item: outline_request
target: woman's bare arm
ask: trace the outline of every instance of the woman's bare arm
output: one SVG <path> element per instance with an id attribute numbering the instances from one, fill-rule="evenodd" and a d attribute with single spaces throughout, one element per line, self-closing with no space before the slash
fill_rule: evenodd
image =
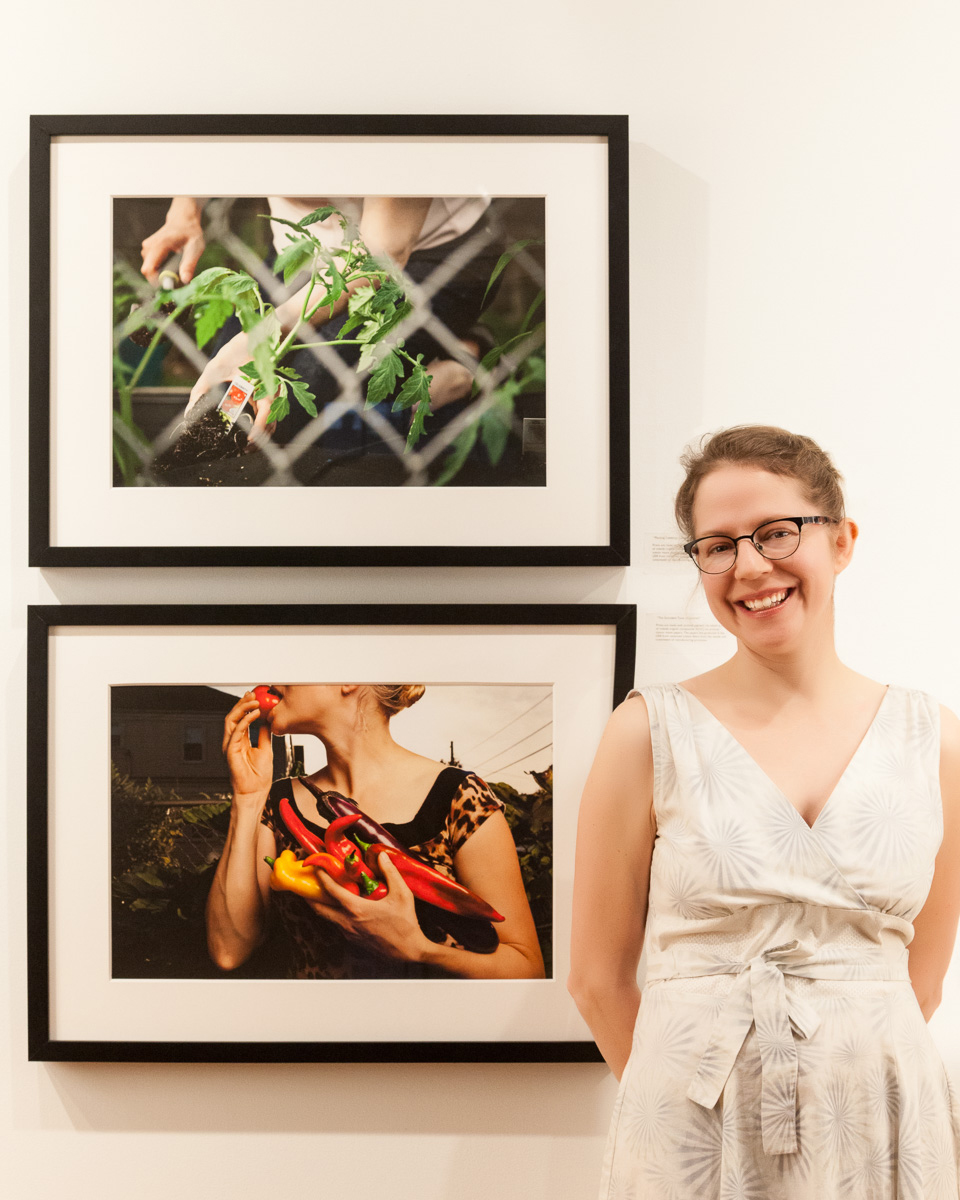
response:
<path id="1" fill-rule="evenodd" d="M 912 984 L 925 1019 L 929 1020 L 941 1001 L 942 982 L 951 961 L 960 913 L 960 721 L 949 709 L 941 708 L 941 752 L 940 775 L 944 827 L 943 838 L 935 863 L 934 877 L 926 902 L 914 922 L 915 935 L 910 945 L 908 965 Z"/>
<path id="2" fill-rule="evenodd" d="M 272 750 L 270 733 L 265 723 L 261 725 L 257 746 L 251 745 L 248 732 L 250 725 L 260 714 L 253 693 L 247 692 L 225 718 L 223 748 L 230 771 L 233 797 L 228 834 L 207 902 L 206 921 L 208 947 L 212 960 L 224 970 L 233 970 L 247 959 L 263 938 L 270 869 L 263 860 L 265 855 L 276 856 L 274 835 L 260 823 L 272 780 Z"/>
<path id="3" fill-rule="evenodd" d="M 511 831 L 502 812 L 494 812 L 469 837 L 453 859 L 457 880 L 483 898 L 506 918 L 495 926 L 500 944 L 492 955 L 478 954 L 432 943 L 424 959 L 465 978 L 543 978 L 544 967 L 535 926 L 528 903 Z"/>
<path id="4" fill-rule="evenodd" d="M 640 999 L 636 976 L 644 937 L 651 861 L 656 830 L 653 803 L 653 761 L 648 712 L 640 697 L 629 699 L 617 708 L 608 722 L 582 797 L 578 826 L 570 972 L 568 987 L 610 1068 L 619 1079 L 629 1056 Z"/>

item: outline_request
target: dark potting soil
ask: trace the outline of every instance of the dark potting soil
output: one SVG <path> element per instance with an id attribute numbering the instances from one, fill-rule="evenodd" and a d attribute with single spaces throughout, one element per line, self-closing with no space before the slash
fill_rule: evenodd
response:
<path id="1" fill-rule="evenodd" d="M 155 330 L 147 324 L 132 331 L 128 336 L 133 343 L 143 349 L 147 348 L 151 343 Z M 157 317 L 167 316 L 176 310 L 176 304 L 169 302 L 158 306 Z M 131 312 L 140 306 L 135 305 L 131 307 Z"/>
<path id="2" fill-rule="evenodd" d="M 241 429 L 233 433 L 224 423 L 217 409 L 209 409 L 198 417 L 185 419 L 181 426 L 178 438 L 153 460 L 152 473 L 161 478 L 168 473 L 184 467 L 197 467 L 203 464 L 238 458 L 244 454 L 247 443 L 247 436 Z"/>

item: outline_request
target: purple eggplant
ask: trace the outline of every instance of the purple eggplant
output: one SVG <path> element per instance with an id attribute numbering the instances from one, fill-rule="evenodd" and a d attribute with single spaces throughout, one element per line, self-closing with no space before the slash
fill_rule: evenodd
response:
<path id="1" fill-rule="evenodd" d="M 332 815 L 333 820 L 348 815 L 359 814 L 360 818 L 346 833 L 349 837 L 355 833 L 365 841 L 380 843 L 407 854 L 411 854 L 410 850 L 382 826 L 367 816 L 354 801 L 334 791 L 326 791 L 319 788 L 305 777 L 301 776 L 299 780 L 315 798 L 320 806 L 325 807 Z M 421 858 L 414 852 L 413 857 Z"/>

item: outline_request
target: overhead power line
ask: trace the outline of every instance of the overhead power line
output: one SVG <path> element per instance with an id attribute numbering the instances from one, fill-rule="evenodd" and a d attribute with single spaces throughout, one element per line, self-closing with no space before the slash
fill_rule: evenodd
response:
<path id="1" fill-rule="evenodd" d="M 476 743 L 463 753 L 465 758 L 474 752 L 477 748 L 506 730 L 517 722 L 521 720 L 546 700 L 550 699 L 552 695 L 552 690 L 535 702 L 532 706 L 516 717 L 511 719 L 503 726 L 492 734 L 488 735 Z"/>
<path id="2" fill-rule="evenodd" d="M 529 732 L 513 743 L 503 748 L 484 762 L 481 762 L 478 769 L 482 769 L 487 763 L 491 762 L 496 758 L 518 746 L 525 740 L 535 735 L 552 726 L 552 720 L 534 730 Z"/>
<path id="3" fill-rule="evenodd" d="M 547 749 L 552 748 L 552 743 L 548 743 L 543 746 L 517 759 L 510 763 L 497 767 L 492 770 L 501 771 L 505 770 Z"/>

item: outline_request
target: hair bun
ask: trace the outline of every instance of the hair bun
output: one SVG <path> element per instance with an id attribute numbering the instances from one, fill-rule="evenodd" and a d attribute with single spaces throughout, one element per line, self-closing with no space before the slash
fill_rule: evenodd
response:
<path id="1" fill-rule="evenodd" d="M 383 710 L 390 716 L 416 703 L 423 695 L 425 691 L 425 684 L 406 684 L 400 685 L 370 685 L 370 690 Z"/>

